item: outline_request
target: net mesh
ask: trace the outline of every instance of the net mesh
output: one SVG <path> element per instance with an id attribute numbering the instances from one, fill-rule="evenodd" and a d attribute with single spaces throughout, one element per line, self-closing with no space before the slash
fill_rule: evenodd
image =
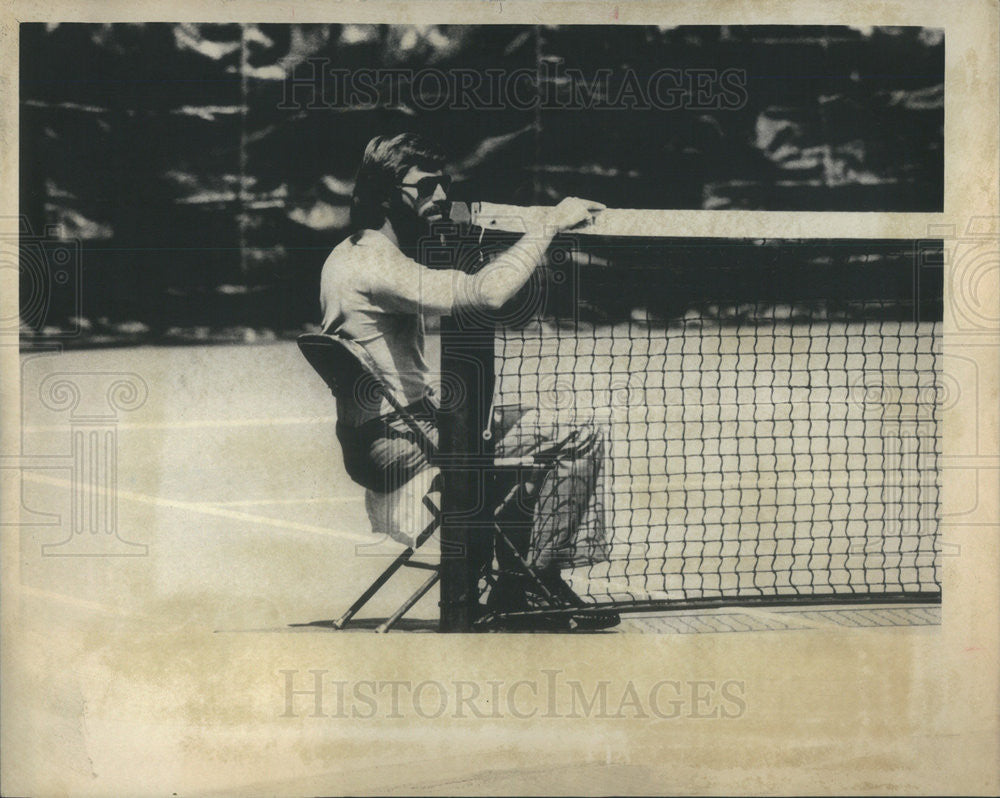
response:
<path id="1" fill-rule="evenodd" d="M 940 593 L 938 561 L 939 481 L 938 381 L 942 300 L 941 271 L 919 267 L 928 260 L 913 241 L 803 241 L 684 239 L 582 235 L 561 237 L 550 251 L 549 262 L 504 312 L 496 330 L 495 407 L 527 409 L 516 434 L 559 443 L 581 429 L 598 434 L 600 459 L 586 496 L 560 495 L 558 468 L 541 477 L 558 499 L 533 505 L 534 526 L 562 527 L 564 577 L 587 602 L 619 605 L 775 597 L 885 597 Z"/>

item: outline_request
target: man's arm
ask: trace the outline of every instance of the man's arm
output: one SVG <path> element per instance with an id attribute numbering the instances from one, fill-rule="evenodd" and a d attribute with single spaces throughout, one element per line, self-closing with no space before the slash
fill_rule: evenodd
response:
<path id="1" fill-rule="evenodd" d="M 517 293 L 544 260 L 546 250 L 557 233 L 571 228 L 591 218 L 592 214 L 604 208 L 600 203 L 573 198 L 566 198 L 546 214 L 542 222 L 528 221 L 526 234 L 514 245 L 473 276 L 457 270 L 435 270 L 422 266 L 405 255 L 394 245 L 382 236 L 375 236 L 369 245 L 357 255 L 368 260 L 361 271 L 366 275 L 370 296 L 375 303 L 389 310 L 402 313 L 423 313 L 427 315 L 447 315 L 462 309 L 498 310 Z"/>
<path id="2" fill-rule="evenodd" d="M 521 239 L 470 279 L 460 283 L 454 297 L 455 309 L 472 308 L 496 311 L 512 298 L 527 282 L 535 270 L 544 260 L 545 254 L 555 235 L 590 219 L 594 213 L 604 209 L 604 205 L 591 201 L 570 197 L 561 201 L 548 215 L 544 222 L 527 221 L 527 231 Z"/>

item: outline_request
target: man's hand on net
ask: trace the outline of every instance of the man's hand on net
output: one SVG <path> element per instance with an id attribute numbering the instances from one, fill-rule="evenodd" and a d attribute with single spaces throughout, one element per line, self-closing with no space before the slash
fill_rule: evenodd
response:
<path id="1" fill-rule="evenodd" d="M 599 202 L 573 197 L 567 197 L 553 208 L 548 222 L 555 227 L 558 233 L 592 221 L 596 213 L 603 210 L 607 207 Z"/>

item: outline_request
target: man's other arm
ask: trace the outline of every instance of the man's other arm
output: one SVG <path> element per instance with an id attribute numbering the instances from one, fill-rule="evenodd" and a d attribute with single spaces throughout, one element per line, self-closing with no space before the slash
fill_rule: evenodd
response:
<path id="1" fill-rule="evenodd" d="M 569 196 L 553 208 L 544 221 L 539 222 L 526 220 L 527 230 L 521 239 L 480 271 L 465 281 L 459 281 L 454 296 L 455 309 L 471 308 L 497 311 L 522 288 L 545 258 L 545 254 L 555 235 L 589 220 L 593 213 L 605 209 L 602 204 Z"/>
<path id="2" fill-rule="evenodd" d="M 528 222 L 528 229 L 523 237 L 476 274 L 472 275 L 456 270 L 436 270 L 419 265 L 386 240 L 381 247 L 369 249 L 371 261 L 364 270 L 368 277 L 368 288 L 372 301 L 389 310 L 402 313 L 421 313 L 427 315 L 448 315 L 464 309 L 498 310 L 521 289 L 544 259 L 547 248 L 556 234 L 590 219 L 592 214 L 604 208 L 601 204 L 574 198 L 566 198 L 550 212 L 543 222 Z"/>

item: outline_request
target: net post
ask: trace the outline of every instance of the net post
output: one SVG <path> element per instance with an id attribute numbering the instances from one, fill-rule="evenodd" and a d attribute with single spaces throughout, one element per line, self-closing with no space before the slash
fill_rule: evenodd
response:
<path id="1" fill-rule="evenodd" d="M 492 553 L 492 539 L 485 534 L 489 521 L 488 487 L 493 450 L 493 440 L 484 440 L 482 433 L 490 424 L 489 414 L 494 384 L 494 333 L 492 325 L 451 317 L 441 319 L 441 375 L 460 388 L 461 401 L 444 404 L 438 413 L 440 465 L 444 480 L 442 499 L 441 534 L 440 632 L 469 632 L 477 616 L 479 575 L 482 565 Z"/>

